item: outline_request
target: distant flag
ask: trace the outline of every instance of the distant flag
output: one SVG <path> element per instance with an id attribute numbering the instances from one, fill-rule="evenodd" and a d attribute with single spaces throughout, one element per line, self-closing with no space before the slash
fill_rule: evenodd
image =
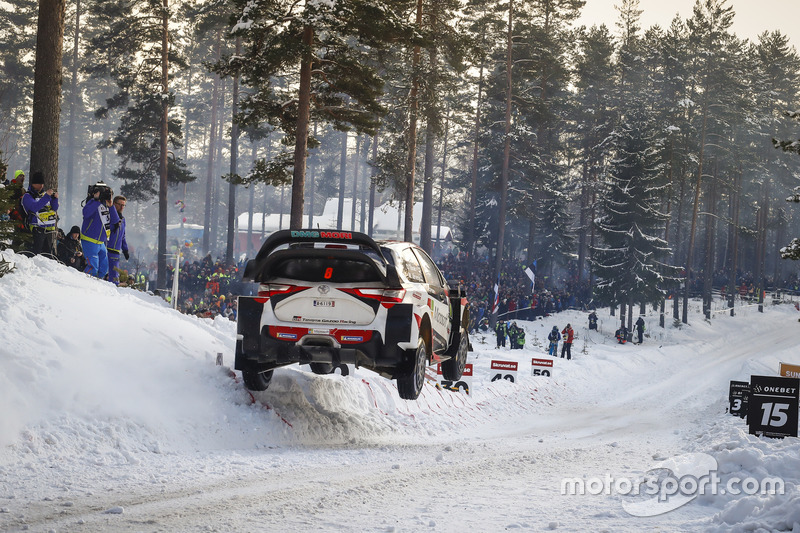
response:
<path id="1" fill-rule="evenodd" d="M 534 260 L 531 265 L 527 266 L 524 270 L 525 274 L 528 276 L 532 283 L 532 287 L 531 290 L 533 291 L 535 284 L 536 264 L 536 260 Z"/>
<path id="2" fill-rule="evenodd" d="M 496 284 L 494 286 L 495 295 L 493 307 L 492 312 L 492 314 L 496 314 L 498 312 L 499 306 L 499 274 L 498 276 L 498 280 Z"/>

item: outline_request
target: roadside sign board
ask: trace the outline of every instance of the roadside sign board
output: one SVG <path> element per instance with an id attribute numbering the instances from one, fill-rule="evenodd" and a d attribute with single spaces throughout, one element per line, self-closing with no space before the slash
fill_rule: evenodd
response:
<path id="1" fill-rule="evenodd" d="M 735 381 L 731 381 L 730 384 L 729 401 L 730 405 L 729 412 L 733 415 L 742 418 L 746 418 L 748 411 L 750 392 L 750 382 Z"/>
<path id="2" fill-rule="evenodd" d="M 775 438 L 798 437 L 798 407 L 800 403 L 800 379 L 771 376 L 751 376 L 748 417 L 749 433 L 755 435 Z"/>
<path id="3" fill-rule="evenodd" d="M 491 381 L 493 382 L 502 379 L 515 383 L 517 378 L 518 362 L 514 361 L 507 361 L 491 360 Z"/>
<path id="4" fill-rule="evenodd" d="M 531 376 L 539 376 L 552 377 L 553 368 L 554 364 L 554 360 L 550 359 L 532 358 L 531 365 Z"/>
<path id="5" fill-rule="evenodd" d="M 781 362 L 780 365 L 780 376 L 784 377 L 795 378 L 800 378 L 800 365 Z"/>
<path id="6" fill-rule="evenodd" d="M 473 368 L 473 364 L 467 363 L 463 372 L 460 380 L 456 381 L 444 380 L 442 376 L 441 364 L 437 364 L 437 375 L 439 379 L 440 385 L 443 388 L 454 392 L 458 392 L 463 389 L 468 394 L 470 394 L 472 388 Z"/>

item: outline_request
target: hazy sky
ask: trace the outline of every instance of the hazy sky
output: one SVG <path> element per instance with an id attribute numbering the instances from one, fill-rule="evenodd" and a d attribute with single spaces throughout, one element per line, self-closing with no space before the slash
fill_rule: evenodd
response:
<path id="1" fill-rule="evenodd" d="M 790 43 L 800 50 L 800 0 L 728 0 L 727 5 L 733 7 L 735 14 L 732 31 L 740 37 L 756 42 L 758 34 L 766 30 L 779 30 L 790 38 Z M 664 28 L 668 27 L 675 15 L 679 14 L 683 20 L 691 16 L 695 0 L 640 0 L 640 8 L 643 12 L 641 18 L 641 25 L 643 30 L 657 23 Z M 614 34 L 617 30 L 615 23 L 618 19 L 618 12 L 613 6 L 621 4 L 621 0 L 587 0 L 579 23 L 589 26 L 605 23 Z"/>

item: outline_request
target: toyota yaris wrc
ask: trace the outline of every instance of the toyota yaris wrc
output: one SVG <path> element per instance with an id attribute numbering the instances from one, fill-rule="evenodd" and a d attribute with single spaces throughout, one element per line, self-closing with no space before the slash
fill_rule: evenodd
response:
<path id="1" fill-rule="evenodd" d="M 420 248 L 412 243 L 388 241 L 377 242 L 362 233 L 331 230 L 285 230 L 274 233 L 265 241 L 256 257 L 245 265 L 244 280 L 259 283 L 258 296 L 239 296 L 235 368 L 241 371 L 247 389 L 258 391 L 267 389 L 275 368 L 295 363 L 306 364 L 317 374 L 330 374 L 342 363 L 369 369 L 396 381 L 400 398 L 412 400 L 418 397 L 422 389 L 427 364 L 441 363 L 444 379 L 459 380 L 465 367 L 469 345 L 467 329 L 469 320 L 466 296 L 461 286 L 450 287 L 432 259 Z"/>

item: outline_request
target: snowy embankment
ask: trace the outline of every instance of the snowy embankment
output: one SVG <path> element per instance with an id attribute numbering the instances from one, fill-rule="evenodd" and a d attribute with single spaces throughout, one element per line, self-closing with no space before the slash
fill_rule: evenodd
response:
<path id="1" fill-rule="evenodd" d="M 751 374 L 776 375 L 779 361 L 800 363 L 797 312 L 791 305 L 769 307 L 763 315 L 748 307 L 733 318 L 720 314 L 710 323 L 703 321 L 693 303 L 691 326 L 658 328 L 656 314 L 648 315 L 645 344 L 620 346 L 613 342 L 614 317 L 601 310 L 600 332 L 588 332 L 585 313 L 567 312 L 536 322 L 518 321 L 528 333 L 525 350 L 494 349 L 494 335 L 473 335 L 475 373 L 470 396 L 427 387 L 418 402 L 400 401 L 393 383 L 367 371 L 356 370 L 351 376 L 317 376 L 298 366 L 278 369 L 268 392 L 250 395 L 232 372 L 235 323 L 182 316 L 154 297 L 95 280 L 50 261 L 2 252 L 17 268 L 0 282 L 0 529 L 93 531 L 100 530 L 252 530 L 249 520 L 270 520 L 286 531 L 304 531 L 310 528 L 384 531 L 417 530 L 454 531 L 463 529 L 452 513 L 468 515 L 469 529 L 490 531 L 498 528 L 638 531 L 656 526 L 666 530 L 800 531 L 800 444 L 797 439 L 773 440 L 749 436 L 744 422 L 725 413 L 729 380 L 747 380 Z M 563 477 L 640 476 L 659 461 L 688 451 L 712 455 L 723 479 L 780 477 L 786 482 L 784 495 L 705 495 L 661 517 L 638 518 L 625 513 L 622 495 L 566 496 L 560 492 Z M 569 320 L 577 332 L 572 361 L 555 360 L 552 378 L 531 376 L 531 357 L 545 358 L 546 334 L 553 325 L 563 328 Z M 516 382 L 492 381 L 491 359 L 520 362 Z M 410 493 L 440 494 L 421 505 Z M 202 503 L 185 501 L 195 494 L 209 494 Z M 368 513 L 350 512 L 364 503 L 370 501 Z M 225 366 L 215 366 L 216 354 L 222 353 Z M 254 493 L 271 495 L 251 502 Z"/>

